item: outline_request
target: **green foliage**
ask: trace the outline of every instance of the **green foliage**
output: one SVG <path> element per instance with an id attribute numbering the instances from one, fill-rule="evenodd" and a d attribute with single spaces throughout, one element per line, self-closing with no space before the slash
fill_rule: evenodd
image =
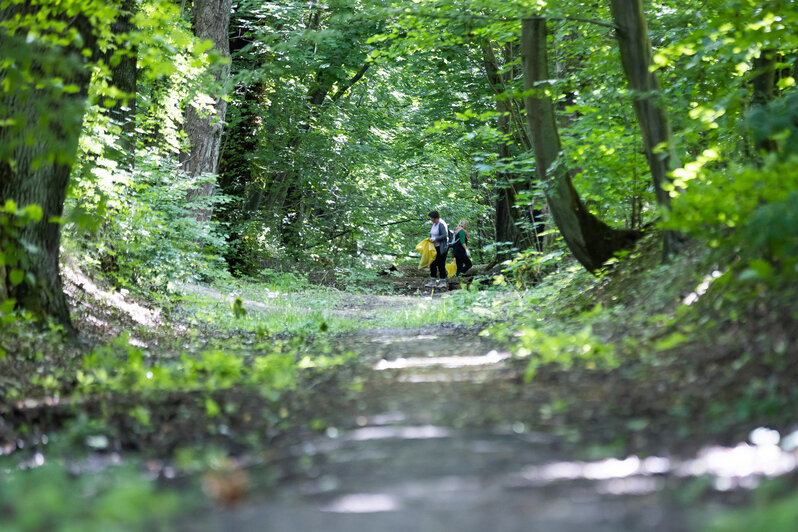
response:
<path id="1" fill-rule="evenodd" d="M 750 507 L 724 511 L 711 519 L 709 525 L 705 528 L 705 532 L 743 532 L 755 530 L 766 530 L 772 532 L 788 532 L 794 530 L 798 521 L 798 492 L 781 481 L 771 480 L 754 492 L 754 503 Z"/>
<path id="2" fill-rule="evenodd" d="M 145 350 L 129 344 L 129 337 L 123 334 L 112 344 L 95 349 L 82 360 L 82 370 L 77 372 L 77 391 L 78 395 L 121 391 L 154 393 L 152 392 L 203 390 L 210 392 L 227 389 L 237 386 L 257 388 L 267 399 L 276 400 L 283 391 L 292 389 L 296 384 L 297 368 L 290 344 L 279 342 L 254 345 L 253 350 L 267 353 L 245 359 L 240 350 L 208 350 L 195 354 L 185 354 L 170 362 L 148 362 Z M 214 404 L 208 403 L 209 416 Z"/>
<path id="3" fill-rule="evenodd" d="M 377 293 L 384 294 L 393 292 L 393 285 L 390 279 L 380 275 L 378 271 L 356 268 L 340 268 L 336 269 L 336 285 L 340 286 L 346 291 L 350 293 Z"/>
<path id="4" fill-rule="evenodd" d="M 796 192 L 798 180 L 794 171 L 795 159 L 773 161 L 763 168 L 736 165 L 716 170 L 695 168 L 695 174 L 677 183 L 685 188 L 676 198 L 667 226 L 704 237 L 714 246 L 740 253 L 751 271 L 745 276 L 755 275 L 768 278 L 775 269 L 787 275 L 794 275 L 798 251 L 796 227 Z"/>
<path id="5" fill-rule="evenodd" d="M 25 470 L 5 471 L 0 486 L 0 528 L 9 532 L 34 532 L 44 530 L 56 532 L 91 532 L 172 530 L 167 521 L 180 509 L 181 499 L 175 492 L 165 492 L 158 490 L 148 477 L 131 466 L 106 468 L 100 472 L 84 472 L 79 475 L 72 475 L 65 466 L 48 461 L 43 465 Z M 42 455 L 38 453 L 38 459 L 44 461 Z"/>
<path id="6" fill-rule="evenodd" d="M 292 272 L 279 272 L 269 268 L 261 270 L 260 274 L 266 281 L 266 289 L 277 292 L 291 292 L 304 290 L 310 288 L 311 286 L 307 279 L 307 277 L 301 274 Z"/>
<path id="7" fill-rule="evenodd" d="M 28 270 L 30 266 L 30 255 L 38 253 L 38 249 L 27 242 L 22 236 L 21 230 L 29 224 L 41 221 L 43 213 L 41 207 L 37 205 L 29 205 L 19 208 L 12 199 L 8 199 L 0 209 L 0 296 L 6 291 L 6 281 L 15 287 L 23 282 L 35 285 L 35 278 Z"/>
<path id="8" fill-rule="evenodd" d="M 161 0 L 135 2 L 131 15 L 132 27 L 130 32 L 111 34 L 103 18 L 93 20 L 104 35 L 97 46 L 106 53 L 93 58 L 93 78 L 89 91 L 77 161 L 73 168 L 65 216 L 67 245 L 96 265 L 118 286 L 137 286 L 145 290 L 169 291 L 174 280 L 210 279 L 226 275 L 223 257 L 226 247 L 224 232 L 218 223 L 197 222 L 197 212 L 219 208 L 231 199 L 219 194 L 190 203 L 189 192 L 214 180 L 215 176 L 187 177 L 177 163 L 177 156 L 185 146 L 185 135 L 182 130 L 186 104 L 203 100 L 203 95 L 213 89 L 206 74 L 207 66 L 218 60 L 208 49 L 209 43 L 196 39 L 187 19 L 181 17 L 180 6 Z M 121 56 L 136 56 L 135 72 L 126 74 L 138 78 L 136 94 L 127 94 L 113 84 L 112 70 L 119 65 Z M 105 14 L 112 19 L 124 13 L 112 11 Z"/>
<path id="9" fill-rule="evenodd" d="M 599 369 L 610 369 L 619 366 L 613 345 L 603 342 L 593 334 L 592 327 L 587 325 L 576 333 L 572 334 L 563 333 L 551 335 L 532 328 L 522 328 L 514 334 L 519 338 L 519 345 L 514 352 L 515 356 L 530 358 L 525 375 L 526 381 L 531 381 L 541 366 L 549 364 L 554 364 L 567 371 L 577 365 L 588 370 Z"/>
<path id="10" fill-rule="evenodd" d="M 34 286 L 36 282 L 35 276 L 29 271 L 31 256 L 39 251 L 22 237 L 22 229 L 32 223 L 40 222 L 43 215 L 41 207 L 37 205 L 17 206 L 14 201 L 9 199 L 0 209 L 0 332 L 7 332 L 10 325 L 16 322 L 21 315 L 27 319 L 33 318 L 28 312 L 20 311 L 15 312 L 16 300 L 12 298 L 7 298 L 8 289 L 24 282 Z M 7 355 L 7 347 L 0 341 L 0 360 Z"/>
<path id="11" fill-rule="evenodd" d="M 681 94 L 681 105 L 691 109 L 681 135 L 688 153 L 684 167 L 674 170 L 673 213 L 666 213 L 666 227 L 689 233 L 705 240 L 723 255 L 738 254 L 740 258 L 738 270 L 741 280 L 767 280 L 779 275 L 794 276 L 797 257 L 794 202 L 798 181 L 794 172 L 797 134 L 794 122 L 795 81 L 792 65 L 786 61 L 798 46 L 790 25 L 798 19 L 795 3 L 753 2 L 746 0 L 730 0 L 695 8 L 696 14 L 683 14 L 693 20 L 699 12 L 703 20 L 694 30 L 683 35 L 672 33 L 676 38 L 654 58 L 658 65 L 679 65 L 687 68 L 700 67 L 698 76 L 674 75 L 682 69 L 669 69 L 677 88 L 672 95 Z M 763 95 L 751 94 L 752 79 L 762 73 L 755 70 L 755 60 L 770 50 L 777 55 L 775 82 L 769 101 L 761 101 Z M 754 153 L 764 139 L 772 143 L 771 153 Z M 727 79 L 728 83 L 716 84 L 716 79 Z"/>
<path id="12" fill-rule="evenodd" d="M 226 277 L 226 266 L 222 257 L 226 246 L 222 229 L 218 223 L 198 222 L 196 212 L 225 203 L 229 198 L 219 195 L 192 203 L 186 201 L 187 193 L 211 178 L 207 176 L 190 178 L 180 174 L 174 166 L 153 160 L 139 162 L 136 169 L 125 179 L 95 188 L 92 184 L 88 184 L 74 201 L 69 217 L 86 237 L 70 245 L 84 247 L 89 259 L 95 264 L 119 286 L 138 286 L 146 290 L 170 291 L 175 282 L 204 281 Z M 88 228 L 80 219 L 82 213 L 97 212 L 98 208 L 109 209 L 109 214 L 100 229 L 87 233 Z"/>

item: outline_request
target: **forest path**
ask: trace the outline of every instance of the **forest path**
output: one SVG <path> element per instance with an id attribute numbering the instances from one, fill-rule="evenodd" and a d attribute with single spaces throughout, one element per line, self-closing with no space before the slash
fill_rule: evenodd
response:
<path id="1" fill-rule="evenodd" d="M 539 424 L 539 413 L 561 390 L 562 383 L 525 384 L 513 359 L 476 330 L 453 326 L 439 325 L 404 329 L 361 330 L 339 336 L 340 346 L 357 351 L 363 360 L 362 387 L 338 413 L 335 427 L 328 424 L 326 434 L 299 442 L 289 451 L 296 470 L 275 484 L 261 483 L 257 477 L 273 474 L 271 467 L 249 469 L 253 487 L 242 504 L 229 508 L 218 507 L 184 523 L 184 531 L 325 531 L 508 532 L 536 530 L 557 532 L 580 531 L 689 531 L 689 516 L 672 497 L 668 460 L 657 458 L 585 459 L 586 444 L 572 435 L 590 432 L 590 427 Z"/>

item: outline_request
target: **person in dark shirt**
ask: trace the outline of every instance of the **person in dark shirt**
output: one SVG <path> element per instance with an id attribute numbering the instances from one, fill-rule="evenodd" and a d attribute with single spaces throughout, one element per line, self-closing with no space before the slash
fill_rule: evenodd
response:
<path id="1" fill-rule="evenodd" d="M 457 269 L 455 275 L 459 277 L 472 267 L 472 262 L 470 259 L 470 251 L 468 248 L 468 231 L 467 233 L 468 221 L 462 218 L 458 223 L 458 225 L 454 232 L 454 242 L 452 248 L 454 255 Z"/>

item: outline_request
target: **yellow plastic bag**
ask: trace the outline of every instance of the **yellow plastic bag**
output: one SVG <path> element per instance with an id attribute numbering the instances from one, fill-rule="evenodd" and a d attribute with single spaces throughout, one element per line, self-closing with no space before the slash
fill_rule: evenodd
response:
<path id="1" fill-rule="evenodd" d="M 448 277 L 454 277 L 457 272 L 457 268 L 456 264 L 454 260 L 453 259 L 451 263 L 446 264 L 446 268 Z"/>
<path id="2" fill-rule="evenodd" d="M 430 266 L 435 259 L 437 254 L 434 243 L 427 238 L 421 241 L 415 248 L 421 253 L 421 257 L 419 265 L 419 270 Z"/>

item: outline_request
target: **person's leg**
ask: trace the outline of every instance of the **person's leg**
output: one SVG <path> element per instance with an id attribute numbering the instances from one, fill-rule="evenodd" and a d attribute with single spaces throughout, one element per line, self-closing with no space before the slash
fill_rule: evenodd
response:
<path id="1" fill-rule="evenodd" d="M 461 275 L 466 271 L 465 264 L 465 258 L 466 258 L 464 254 L 455 253 L 455 260 L 457 268 L 456 271 L 456 275 Z"/>
<path id="2" fill-rule="evenodd" d="M 438 262 L 440 258 L 439 248 L 436 246 L 436 256 L 430 265 L 430 281 L 424 286 L 429 287 L 436 287 L 436 277 L 438 270 Z"/>
<path id="3" fill-rule="evenodd" d="M 446 259 L 448 252 L 441 255 L 439 253 L 440 261 L 438 264 L 439 279 L 444 281 L 447 277 L 446 263 Z"/>
<path id="4" fill-rule="evenodd" d="M 463 267 L 462 272 L 458 265 L 458 273 L 465 273 L 466 272 L 474 265 L 468 256 L 464 254 L 463 259 Z"/>

